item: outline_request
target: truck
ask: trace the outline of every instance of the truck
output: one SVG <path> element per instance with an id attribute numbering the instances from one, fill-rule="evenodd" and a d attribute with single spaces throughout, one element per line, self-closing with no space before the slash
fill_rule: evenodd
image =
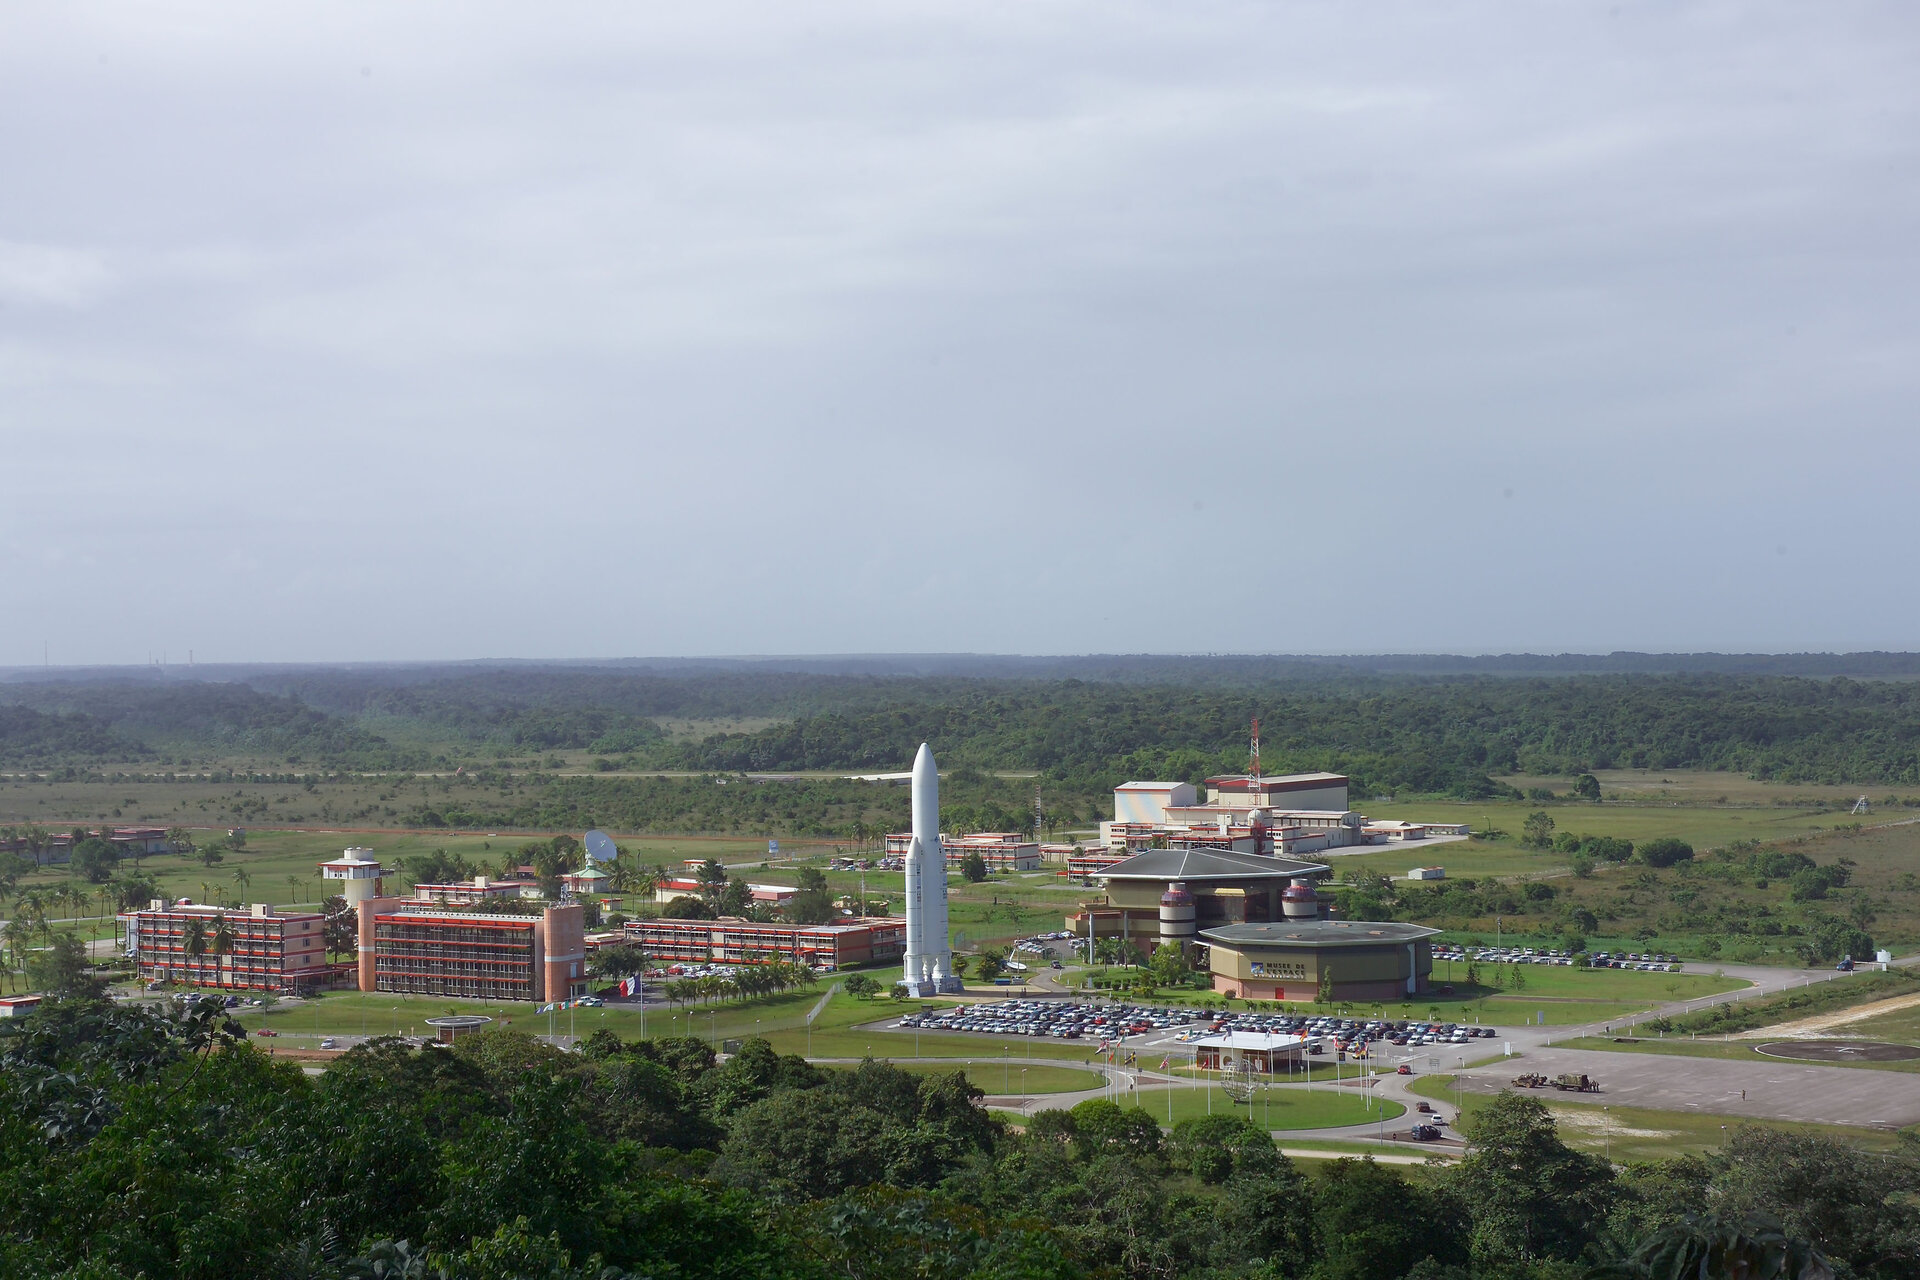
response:
<path id="1" fill-rule="evenodd" d="M 1552 1083 L 1555 1088 L 1562 1090 L 1572 1090 L 1582 1092 L 1599 1092 L 1599 1084 L 1583 1073 L 1563 1073 L 1553 1079 Z"/>
<path id="2" fill-rule="evenodd" d="M 1544 1075 L 1536 1073 L 1525 1073 L 1512 1079 L 1512 1087 L 1530 1089 L 1543 1087 L 1548 1084 L 1548 1079 Z"/>

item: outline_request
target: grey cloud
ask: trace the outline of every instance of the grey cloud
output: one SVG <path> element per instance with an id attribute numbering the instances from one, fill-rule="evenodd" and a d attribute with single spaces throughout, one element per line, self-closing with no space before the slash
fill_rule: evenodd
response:
<path id="1" fill-rule="evenodd" d="M 0 591 L 40 616 L 0 658 L 121 661 L 164 647 L 235 659 L 805 651 L 1912 647 L 1920 612 L 1891 587 L 1913 576 L 1917 307 L 1915 21 L 1901 5 L 1060 5 L 332 6 L 15 9 L 0 17 L 0 476 Z M 105 602 L 156 620 L 135 630 L 92 621 Z"/>

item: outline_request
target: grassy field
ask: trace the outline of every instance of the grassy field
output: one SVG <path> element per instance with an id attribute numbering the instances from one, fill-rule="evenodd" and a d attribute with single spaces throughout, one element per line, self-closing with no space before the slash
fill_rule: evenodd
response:
<path id="1" fill-rule="evenodd" d="M 1899 1043 L 1920 1045 L 1920 1005 L 1897 1010 L 1848 1024 L 1836 1030 L 1834 1035 L 1864 1038 Z"/>
<path id="2" fill-rule="evenodd" d="M 1566 1103 L 1557 1098 L 1552 1101 L 1542 1100 L 1557 1123 L 1561 1140 L 1578 1149 L 1608 1156 L 1617 1163 L 1660 1160 L 1683 1154 L 1703 1154 L 1721 1147 L 1727 1135 L 1744 1122 L 1708 1114 L 1673 1112 L 1607 1105 Z M 1873 1129 L 1767 1121 L 1763 1127 L 1844 1139 L 1869 1150 L 1893 1150 L 1899 1142 L 1897 1135 Z M 1411 1087 L 1418 1094 L 1446 1104 L 1450 1112 L 1456 1108 L 1450 1076 L 1428 1076 Z M 1490 1103 L 1492 1095 L 1463 1093 L 1457 1106 L 1468 1117 Z"/>
<path id="3" fill-rule="evenodd" d="M 726 1040 L 760 1036 L 783 1053 L 803 1053 L 817 1059 L 903 1058 L 922 1057 L 987 1062 L 1004 1056 L 1017 1064 L 1027 1060 L 1087 1062 L 1094 1053 L 1091 1044 L 1022 1037 L 995 1037 L 962 1033 L 915 1033 L 891 1027 L 910 1008 L 835 993 L 809 1033 L 804 1020 L 824 991 L 785 992 L 747 1002 L 650 1009 L 643 1016 L 638 1006 L 617 1004 L 544 1016 L 527 1002 L 488 1002 L 381 993 L 335 992 L 311 1001 L 287 1000 L 268 1010 L 244 1010 L 239 1020 L 250 1029 L 267 1028 L 305 1043 L 326 1035 L 425 1034 L 424 1018 L 452 1013 L 492 1016 L 498 1025 L 545 1034 L 588 1036 L 603 1027 L 627 1039 L 688 1034 L 720 1044 Z"/>
<path id="4" fill-rule="evenodd" d="M 1384 1121 L 1389 1128 L 1406 1112 L 1404 1107 L 1389 1100 L 1370 1101 L 1355 1090 L 1329 1088 L 1312 1090 L 1278 1087 L 1257 1088 L 1251 1103 L 1236 1103 L 1220 1089 L 1190 1086 L 1156 1086 L 1123 1091 L 1122 1101 L 1139 1107 L 1164 1126 L 1204 1115 L 1237 1113 L 1275 1131 L 1327 1128 Z"/>
<path id="5" fill-rule="evenodd" d="M 1778 1065 L 1782 1058 L 1759 1053 L 1757 1049 L 1765 1040 L 1686 1039 L 1677 1037 L 1648 1039 L 1636 1038 L 1624 1042 L 1611 1037 L 1582 1037 L 1556 1043 L 1556 1047 L 1758 1062 Z M 1890 1070 L 1920 1074 L 1920 1060 L 1879 1063 L 1843 1060 L 1819 1064 L 1856 1069 Z M 1849 1037 L 1856 1033 L 1851 1025 L 1844 1033 Z"/>
<path id="6" fill-rule="evenodd" d="M 286 906 L 314 904 L 331 889 L 318 873 L 318 863 L 338 857 L 350 844 L 370 847 L 384 866 L 398 870 L 404 859 L 442 849 L 478 864 L 496 864 L 529 837 L 450 833 L 283 831 L 250 829 L 245 849 L 228 851 L 217 866 L 204 866 L 195 855 L 157 855 L 140 859 L 139 871 L 157 881 L 164 895 L 210 901 L 222 893 L 228 900 L 261 901 Z M 675 868 L 686 858 L 706 858 L 734 862 L 765 856 L 765 842 L 751 839 L 678 837 L 669 839 L 623 839 L 621 843 L 648 861 L 662 861 Z M 65 882 L 69 877 L 63 864 L 39 869 L 21 879 L 21 888 Z M 217 833 L 200 830 L 195 836 L 203 845 Z M 245 882 L 235 876 L 236 870 L 245 872 Z"/>

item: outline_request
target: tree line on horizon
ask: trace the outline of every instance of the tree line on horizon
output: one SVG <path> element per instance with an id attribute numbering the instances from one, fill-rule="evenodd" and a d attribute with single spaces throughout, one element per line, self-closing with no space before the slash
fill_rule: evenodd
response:
<path id="1" fill-rule="evenodd" d="M 1268 771 L 1328 769 L 1352 775 L 1358 794 L 1442 795 L 1473 799 L 1512 794 L 1496 777 L 1516 773 L 1564 777 L 1615 767 L 1723 770 L 1798 783 L 1920 784 L 1920 685 L 1911 682 L 1766 676 L 1354 677 L 1245 686 L 1045 680 L 699 675 L 676 679 L 545 672 L 377 689 L 350 697 L 314 678 L 294 692 L 266 692 L 238 684 L 0 683 L 0 765 L 163 758 L 188 749 L 207 757 L 253 753 L 329 767 L 408 770 L 567 750 L 600 755 L 611 767 L 719 773 L 904 769 L 921 741 L 935 742 L 946 769 L 1035 770 L 1071 792 L 1093 795 L 1136 776 L 1192 781 L 1245 768 L 1250 722 L 1259 717 Z M 724 706 L 727 715 L 778 719 L 764 729 L 676 739 L 654 717 Z M 303 700 L 325 694 L 333 710 Z"/>

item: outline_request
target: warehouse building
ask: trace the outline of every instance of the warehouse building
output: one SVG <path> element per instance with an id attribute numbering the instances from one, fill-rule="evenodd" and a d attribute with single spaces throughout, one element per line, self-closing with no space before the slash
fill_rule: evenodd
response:
<path id="1" fill-rule="evenodd" d="M 584 916 L 581 904 L 570 902 L 548 905 L 538 914 L 493 914 L 478 910 L 451 910 L 429 903 L 391 898 L 373 898 L 362 904 L 359 913 L 358 984 L 360 990 L 525 1001 L 567 1000 L 586 994 Z"/>
<path id="2" fill-rule="evenodd" d="M 1322 978 L 1326 978 L 1335 1001 L 1397 1001 L 1427 990 L 1432 968 L 1430 941 L 1438 930 L 1407 923 L 1303 919 L 1258 923 L 1236 923 L 1199 930 L 1216 992 L 1238 998 L 1306 1002 L 1320 998 Z"/>
<path id="3" fill-rule="evenodd" d="M 1292 857 L 1365 843 L 1366 818 L 1347 809 L 1349 778 L 1331 772 L 1281 775 L 1225 775 L 1207 779 L 1204 801 L 1190 784 L 1134 781 L 1114 788 L 1114 819 L 1101 824 L 1101 842 L 1112 849 L 1136 852 L 1180 840 L 1234 852 Z"/>
<path id="4" fill-rule="evenodd" d="M 851 918 L 834 924 L 804 925 L 753 922 L 734 917 L 715 920 L 635 920 L 625 926 L 627 937 L 654 960 L 676 963 L 719 963 L 742 964 L 777 960 L 805 964 L 819 969 L 836 970 L 869 963 L 899 960 L 905 953 L 905 920 L 890 918 Z"/>
<path id="5" fill-rule="evenodd" d="M 333 984 L 339 976 L 325 957 L 325 915 L 311 912 L 280 912 L 265 903 L 234 909 L 154 898 L 146 908 L 119 914 L 126 952 L 141 979 L 205 987 L 260 991 L 283 994 L 307 991 Z"/>

